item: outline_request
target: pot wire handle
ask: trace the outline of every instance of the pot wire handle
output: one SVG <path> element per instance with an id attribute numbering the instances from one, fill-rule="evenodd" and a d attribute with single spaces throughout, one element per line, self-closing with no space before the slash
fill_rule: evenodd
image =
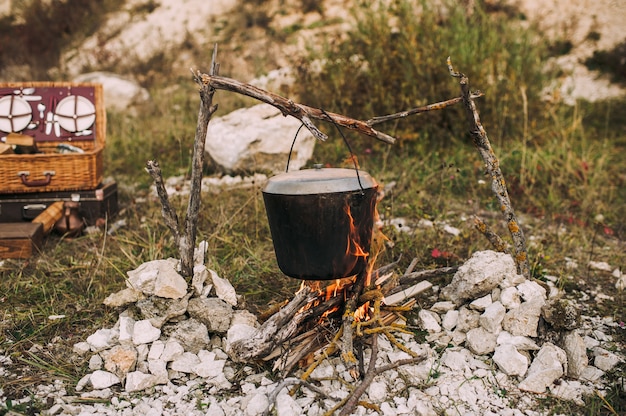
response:
<path id="1" fill-rule="evenodd" d="M 361 194 L 364 195 L 364 188 L 361 182 L 358 167 L 355 156 L 347 139 L 340 128 L 334 120 L 322 107 L 321 111 L 332 123 L 336 127 L 340 134 L 349 151 L 354 165 L 358 183 L 361 189 Z M 286 173 L 288 171 L 290 160 L 295 143 L 298 135 L 304 124 L 303 122 L 297 130 L 293 140 L 291 146 L 288 157 L 286 168 Z"/>
<path id="2" fill-rule="evenodd" d="M 297 130 L 291 145 L 289 153 L 285 172 L 288 172 L 290 160 L 295 143 L 298 135 L 300 131 L 304 125 L 304 123 L 302 123 Z"/>
<path id="3" fill-rule="evenodd" d="M 329 119 L 339 132 L 341 136 L 349 151 L 351 158 L 353 162 L 357 178 L 358 183 L 361 189 L 361 194 L 364 195 L 364 188 L 361 182 L 359 171 L 357 163 L 355 156 L 347 139 L 338 125 L 330 115 L 322 108 L 321 110 L 324 115 Z"/>

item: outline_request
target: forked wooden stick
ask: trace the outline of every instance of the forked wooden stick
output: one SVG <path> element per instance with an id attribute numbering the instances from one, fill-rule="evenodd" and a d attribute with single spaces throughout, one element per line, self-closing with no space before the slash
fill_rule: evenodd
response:
<path id="1" fill-rule="evenodd" d="M 514 244 L 515 253 L 514 258 L 517 268 L 517 272 L 530 279 L 530 271 L 525 238 L 514 211 L 509 197 L 505 181 L 499 165 L 499 162 L 492 148 L 486 132 L 481 123 L 480 118 L 469 88 L 469 80 L 467 76 L 462 73 L 455 71 L 452 65 L 450 57 L 448 57 L 447 62 L 448 69 L 451 76 L 459 79 L 463 101 L 469 125 L 469 129 L 475 146 L 479 152 L 492 179 L 492 190 L 500 204 L 501 211 L 505 219 Z"/>

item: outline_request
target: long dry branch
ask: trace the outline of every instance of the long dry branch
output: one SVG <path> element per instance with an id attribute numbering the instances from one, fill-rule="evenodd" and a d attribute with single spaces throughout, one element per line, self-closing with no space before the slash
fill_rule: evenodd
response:
<path id="1" fill-rule="evenodd" d="M 347 117 L 347 116 L 329 112 L 302 104 L 296 103 L 289 99 L 249 84 L 225 77 L 203 74 L 203 82 L 213 88 L 234 92 L 251 97 L 271 105 L 279 109 L 285 116 L 290 115 L 300 120 L 316 138 L 323 141 L 327 139 L 327 135 L 322 132 L 312 123 L 311 118 L 329 122 L 358 132 L 389 144 L 395 143 L 396 139 L 393 137 L 374 129 L 366 122 Z"/>
<path id="2" fill-rule="evenodd" d="M 463 97 L 459 97 L 423 106 L 388 115 L 374 117 L 365 122 L 370 126 L 384 122 L 398 119 L 435 110 L 440 110 L 463 101 Z M 484 96 L 483 92 L 479 91 L 472 93 L 471 98 L 478 98 Z"/>
<path id="3" fill-rule="evenodd" d="M 465 74 L 455 71 L 452 65 L 450 57 L 447 62 L 450 75 L 459 79 L 462 96 L 471 135 L 475 146 L 478 150 L 492 179 L 492 189 L 499 203 L 513 241 L 515 253 L 514 259 L 517 267 L 517 272 L 528 278 L 530 277 L 529 263 L 524 235 L 516 216 L 511 203 L 504 178 L 499 165 L 499 162 L 492 148 L 486 132 L 481 123 L 478 111 L 469 88 L 469 79 Z"/>

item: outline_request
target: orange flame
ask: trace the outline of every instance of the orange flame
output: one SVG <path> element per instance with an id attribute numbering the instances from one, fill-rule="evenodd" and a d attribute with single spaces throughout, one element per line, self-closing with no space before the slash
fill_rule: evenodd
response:
<path id="1" fill-rule="evenodd" d="M 360 236 L 359 231 L 356 227 L 354 223 L 354 219 L 352 215 L 350 206 L 347 203 L 344 208 L 349 220 L 349 229 L 348 242 L 346 251 L 346 255 L 352 255 L 358 257 L 362 257 L 367 258 L 369 255 L 369 253 L 364 251 L 360 244 Z"/>

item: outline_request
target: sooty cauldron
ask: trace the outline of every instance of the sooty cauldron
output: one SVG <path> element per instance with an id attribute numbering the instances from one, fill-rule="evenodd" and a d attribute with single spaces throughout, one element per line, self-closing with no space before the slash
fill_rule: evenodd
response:
<path id="1" fill-rule="evenodd" d="M 280 174 L 270 178 L 263 191 L 263 197 L 278 265 L 282 272 L 293 278 L 308 280 L 330 280 L 351 276 L 363 271 L 367 264 L 367 255 L 370 249 L 376 206 L 378 184 L 368 173 L 352 169 L 330 168 L 314 168 Z"/>

